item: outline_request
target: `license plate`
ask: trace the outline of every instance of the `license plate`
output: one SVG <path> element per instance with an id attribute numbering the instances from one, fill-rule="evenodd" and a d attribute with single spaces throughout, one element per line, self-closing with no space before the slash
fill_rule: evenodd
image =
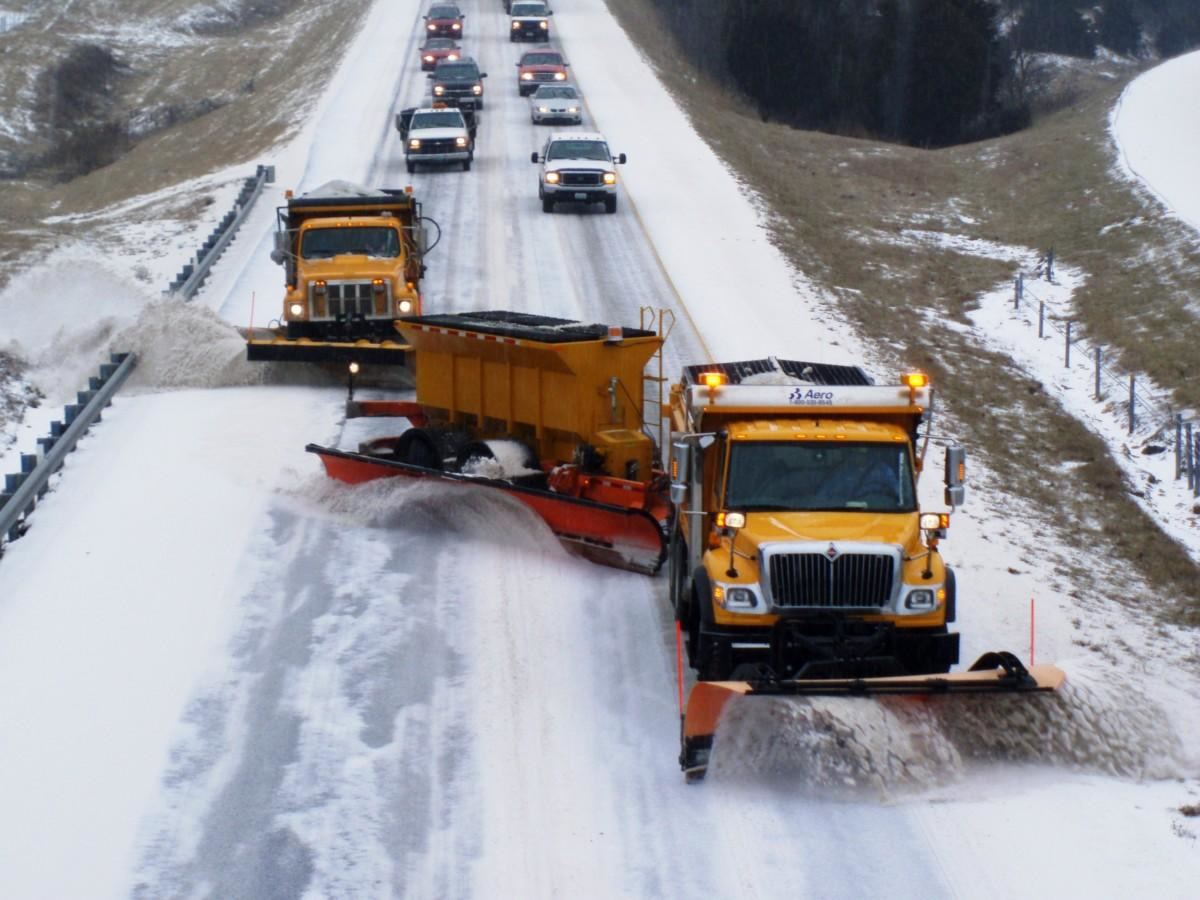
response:
<path id="1" fill-rule="evenodd" d="M 584 192 L 576 192 L 573 197 L 577 200 L 584 200 L 588 199 L 588 194 Z"/>

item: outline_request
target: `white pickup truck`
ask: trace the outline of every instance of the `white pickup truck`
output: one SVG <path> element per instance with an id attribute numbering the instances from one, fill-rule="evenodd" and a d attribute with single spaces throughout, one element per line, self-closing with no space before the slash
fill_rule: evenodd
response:
<path id="1" fill-rule="evenodd" d="M 618 182 L 615 166 L 627 162 L 625 153 L 613 156 L 603 135 L 591 132 L 555 132 L 548 137 L 541 153 L 531 153 L 531 162 L 541 165 L 538 192 L 544 213 L 552 213 L 556 202 L 603 203 L 606 213 L 616 213 Z"/>
<path id="2" fill-rule="evenodd" d="M 474 111 L 446 107 L 442 108 L 409 108 L 397 113 L 395 121 L 404 147 L 407 172 L 414 172 L 418 163 L 444 164 L 460 163 L 464 171 L 469 170 L 472 162 L 476 127 Z"/>

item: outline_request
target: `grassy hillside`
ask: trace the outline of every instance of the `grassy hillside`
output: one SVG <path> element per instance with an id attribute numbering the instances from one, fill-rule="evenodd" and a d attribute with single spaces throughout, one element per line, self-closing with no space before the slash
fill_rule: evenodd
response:
<path id="1" fill-rule="evenodd" d="M 1108 114 L 1133 69 L 1118 77 L 1082 74 L 1071 82 L 1073 101 L 1021 133 L 939 152 L 802 131 L 762 122 L 749 105 L 696 72 L 667 39 L 649 0 L 607 0 L 610 7 L 687 111 L 696 129 L 767 204 L 775 242 L 797 267 L 832 296 L 838 309 L 876 350 L 883 366 L 925 365 L 937 380 L 955 427 L 974 451 L 985 453 L 1000 492 L 1039 512 L 1029 527 L 1055 529 L 1067 546 L 1094 546 L 1108 566 L 1063 559 L 1059 567 L 1080 593 L 1122 600 L 1147 590 L 1167 599 L 1170 619 L 1200 623 L 1200 571 L 1133 502 L 1130 486 L 1103 444 L 1007 359 L 982 346 L 959 327 L 980 294 L 1017 275 L 1013 264 L 914 239 L 909 231 L 935 230 L 983 241 L 1046 250 L 1089 275 L 1072 315 L 1086 335 L 1114 349 L 1127 369 L 1146 373 L 1174 393 L 1177 408 L 1200 409 L 1200 355 L 1193 341 L 1200 297 L 1200 240 L 1149 197 L 1115 173 Z"/>

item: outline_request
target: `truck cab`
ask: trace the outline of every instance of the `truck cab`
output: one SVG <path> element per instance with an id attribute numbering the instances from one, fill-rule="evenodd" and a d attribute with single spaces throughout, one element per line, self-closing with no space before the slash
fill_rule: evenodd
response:
<path id="1" fill-rule="evenodd" d="M 279 226 L 272 258 L 284 267 L 286 280 L 283 316 L 288 341 L 397 341 L 394 323 L 400 316 L 421 313 L 420 285 L 424 241 L 420 226 L 420 206 L 408 190 L 372 190 L 336 181 L 299 197 L 289 197 L 287 206 L 278 210 Z"/>
<path id="2" fill-rule="evenodd" d="M 671 394 L 672 498 L 676 508 L 671 547 L 671 593 L 677 616 L 687 630 L 689 658 L 703 680 L 723 680 L 755 672 L 781 678 L 945 673 L 958 659 L 958 636 L 946 628 L 955 619 L 955 578 L 936 548 L 950 522 L 948 512 L 921 514 L 916 483 L 923 464 L 919 429 L 929 409 L 930 389 L 914 375 L 911 384 L 875 385 L 859 368 L 774 359 L 690 368 Z M 961 469 L 961 451 L 954 449 L 956 478 Z M 948 498 L 961 502 L 961 480 Z"/>

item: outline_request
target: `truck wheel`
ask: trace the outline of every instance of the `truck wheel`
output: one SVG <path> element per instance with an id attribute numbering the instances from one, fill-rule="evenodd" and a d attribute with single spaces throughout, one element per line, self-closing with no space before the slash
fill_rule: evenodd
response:
<path id="1" fill-rule="evenodd" d="M 604 204 L 605 212 L 609 214 L 615 213 L 617 209 L 617 199 L 615 195 L 604 199 Z"/>
<path id="2" fill-rule="evenodd" d="M 554 209 L 554 200 L 549 197 L 543 196 L 542 201 L 542 211 L 545 213 L 552 213 Z"/>
<path id="3" fill-rule="evenodd" d="M 443 460 L 438 441 L 433 433 L 421 428 L 410 428 L 401 435 L 394 449 L 395 458 L 400 461 L 428 469 L 441 470 L 443 466 Z"/>
<path id="4" fill-rule="evenodd" d="M 411 161 L 406 161 L 406 168 L 409 173 L 414 173 L 416 169 L 416 163 Z"/>
<path id="5" fill-rule="evenodd" d="M 471 160 L 463 160 L 462 167 L 463 171 L 469 171 L 471 167 Z"/>

